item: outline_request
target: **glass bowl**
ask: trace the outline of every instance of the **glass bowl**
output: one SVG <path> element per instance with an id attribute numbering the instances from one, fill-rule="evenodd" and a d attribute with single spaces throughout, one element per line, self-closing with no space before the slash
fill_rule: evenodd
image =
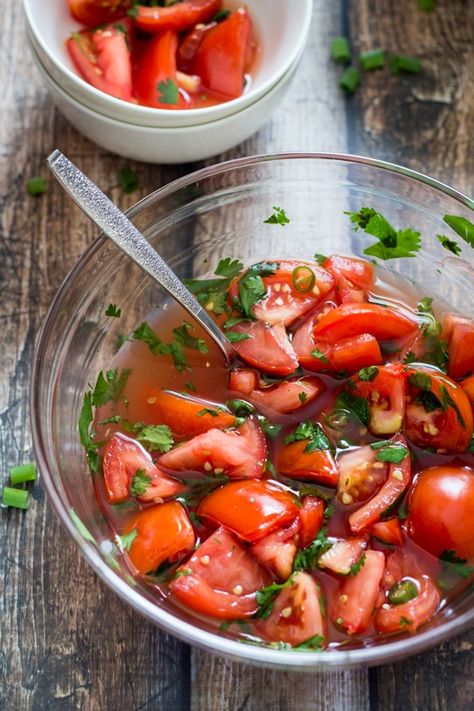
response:
<path id="1" fill-rule="evenodd" d="M 388 261 L 388 271 L 405 278 L 407 287 L 415 280 L 426 294 L 432 294 L 468 316 L 474 317 L 474 250 L 457 238 L 464 248 L 459 258 L 444 250 L 435 235 L 450 232 L 442 219 L 445 213 L 472 217 L 473 202 L 458 192 L 430 178 L 397 166 L 354 156 L 322 154 L 299 154 L 246 158 L 206 168 L 174 182 L 139 202 L 127 214 L 181 277 L 202 276 L 212 270 L 220 257 L 229 256 L 248 263 L 271 257 L 309 258 L 315 253 L 342 253 L 359 255 L 374 240 L 363 233 L 353 232 L 344 211 L 372 205 L 400 229 L 409 226 L 421 232 L 424 247 L 416 258 Z M 84 392 L 102 368 L 110 363 L 119 331 L 127 333 L 167 296 L 102 234 L 67 277 L 52 304 L 40 334 L 35 357 L 31 397 L 31 415 L 35 457 L 51 503 L 86 560 L 111 589 L 148 620 L 185 641 L 236 660 L 285 669 L 324 670 L 385 663 L 421 651 L 462 630 L 474 620 L 474 591 L 467 590 L 451 605 L 445 605 L 432 622 L 412 636 L 401 635 L 336 650 L 318 652 L 286 651 L 243 644 L 205 621 L 189 616 L 170 599 L 157 599 L 151 588 L 132 578 L 99 507 L 79 439 L 78 420 Z M 285 207 L 292 222 L 286 226 L 263 224 L 275 205 Z M 122 319 L 107 319 L 105 311 L 110 302 L 122 306 Z"/>

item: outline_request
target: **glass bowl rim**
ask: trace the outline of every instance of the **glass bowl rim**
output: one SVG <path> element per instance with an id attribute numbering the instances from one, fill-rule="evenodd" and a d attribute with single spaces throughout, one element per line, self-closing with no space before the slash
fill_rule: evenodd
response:
<path id="1" fill-rule="evenodd" d="M 51 327 L 56 317 L 64 296 L 77 276 L 89 263 L 108 238 L 101 232 L 65 277 L 51 303 L 37 337 L 33 362 L 29 399 L 30 421 L 35 459 L 50 502 L 69 535 L 76 543 L 81 554 L 99 577 L 125 602 L 162 629 L 185 642 L 234 659 L 264 666 L 313 671 L 324 671 L 342 668 L 383 664 L 420 652 L 448 639 L 474 622 L 474 607 L 453 619 L 408 638 L 379 645 L 350 650 L 308 651 L 288 651 L 250 645 L 210 632 L 184 621 L 143 597 L 110 568 L 106 566 L 93 545 L 81 535 L 56 488 L 49 469 L 48 456 L 43 439 L 43 424 L 38 407 L 43 358 Z M 150 193 L 127 210 L 126 214 L 131 218 L 159 198 L 165 198 L 197 181 L 237 169 L 263 163 L 293 160 L 318 160 L 363 165 L 391 172 L 424 184 L 453 198 L 469 209 L 474 210 L 474 201 L 459 191 L 422 173 L 390 162 L 352 154 L 325 152 L 285 152 L 270 154 L 262 154 L 220 162 L 187 174 Z"/>

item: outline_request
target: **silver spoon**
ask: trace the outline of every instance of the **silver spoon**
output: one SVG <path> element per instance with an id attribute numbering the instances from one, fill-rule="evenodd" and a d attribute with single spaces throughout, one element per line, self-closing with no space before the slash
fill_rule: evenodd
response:
<path id="1" fill-rule="evenodd" d="M 234 351 L 232 344 L 180 279 L 133 224 L 105 194 L 65 156 L 56 148 L 47 159 L 49 167 L 54 175 L 66 191 L 89 218 L 121 249 L 142 269 L 146 272 L 177 300 L 202 327 L 219 347 L 229 363 Z"/>

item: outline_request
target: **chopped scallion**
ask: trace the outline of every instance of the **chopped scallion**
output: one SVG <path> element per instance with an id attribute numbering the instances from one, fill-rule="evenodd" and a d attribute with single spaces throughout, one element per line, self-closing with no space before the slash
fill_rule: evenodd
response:
<path id="1" fill-rule="evenodd" d="M 415 74 L 419 74 L 422 68 L 421 63 L 418 59 L 411 57 L 403 55 L 392 55 L 390 59 L 390 68 L 391 72 L 395 75 L 401 72 Z"/>
<path id="2" fill-rule="evenodd" d="M 377 48 L 360 54 L 360 57 L 359 57 L 362 68 L 366 71 L 370 71 L 383 68 L 385 65 L 385 52 L 381 49 Z"/>
<path id="3" fill-rule="evenodd" d="M 2 494 L 2 501 L 3 505 L 10 507 L 26 509 L 28 508 L 28 495 L 29 497 L 28 490 L 9 487 L 4 487 Z"/>
<path id="4" fill-rule="evenodd" d="M 349 42 L 346 37 L 335 37 L 331 42 L 331 54 L 333 59 L 336 63 L 345 64 L 350 63 L 351 59 L 351 54 Z"/>
<path id="5" fill-rule="evenodd" d="M 34 481 L 36 478 L 36 468 L 33 462 L 27 464 L 21 465 L 14 467 L 10 470 L 10 480 L 13 485 L 17 485 L 29 481 Z"/>
<path id="6" fill-rule="evenodd" d="M 341 76 L 339 84 L 342 89 L 349 94 L 353 94 L 359 85 L 360 81 L 360 74 L 359 70 L 355 67 L 350 66 L 346 69 Z"/>
<path id="7" fill-rule="evenodd" d="M 28 180 L 27 185 L 27 192 L 32 196 L 36 197 L 41 195 L 45 193 L 47 188 L 46 187 L 46 182 L 44 178 L 40 177 L 35 177 Z"/>

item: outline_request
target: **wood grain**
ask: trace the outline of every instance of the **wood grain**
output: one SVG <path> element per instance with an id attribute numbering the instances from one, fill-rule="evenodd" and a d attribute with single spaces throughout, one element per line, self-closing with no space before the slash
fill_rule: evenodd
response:
<path id="1" fill-rule="evenodd" d="M 7 711 L 79 710 L 242 711 L 352 711 L 416 709 L 465 711 L 474 695 L 473 633 L 469 633 L 409 661 L 375 670 L 316 675 L 296 675 L 246 667 L 188 647 L 155 629 L 122 604 L 92 573 L 65 535 L 37 483 L 29 511 L 0 510 L 0 709 Z M 316 0 L 310 41 L 296 81 L 278 112 L 255 137 L 215 160 L 261 152 L 284 151 L 353 151 L 404 163 L 472 191 L 474 170 L 473 94 L 474 0 L 439 0 L 439 11 L 427 16 L 416 11 L 416 0 L 331 0 Z M 78 134 L 54 109 L 27 52 L 20 6 L 0 0 L 2 15 L 0 82 L 2 89 L 2 119 L 0 123 L 0 261 L 2 352 L 0 379 L 0 461 L 2 480 L 6 480 L 9 467 L 32 458 L 27 397 L 34 342 L 47 307 L 65 274 L 96 236 L 93 227 L 48 176 L 43 159 L 58 146 L 124 208 L 149 192 L 201 165 L 161 166 L 135 164 L 107 153 Z M 337 88 L 339 69 L 331 64 L 328 54 L 328 37 L 347 31 L 355 48 L 381 47 L 422 57 L 425 70 L 419 77 L 391 78 L 386 72 L 367 75 L 357 96 L 347 101 Z M 130 164 L 140 175 L 140 189 L 126 197 L 117 184 L 117 169 Z M 48 193 L 38 200 L 26 195 L 25 182 L 36 174 L 48 179 Z"/>

